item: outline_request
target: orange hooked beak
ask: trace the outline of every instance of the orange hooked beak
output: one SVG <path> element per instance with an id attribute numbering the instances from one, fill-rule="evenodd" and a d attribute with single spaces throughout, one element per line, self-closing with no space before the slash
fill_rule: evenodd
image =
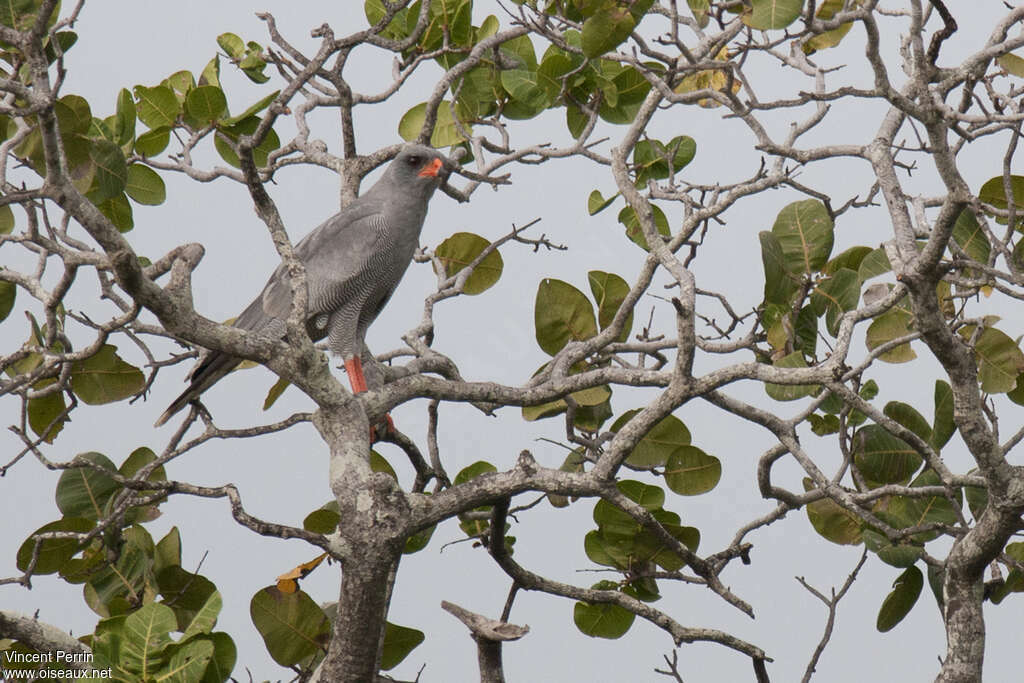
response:
<path id="1" fill-rule="evenodd" d="M 424 166 L 418 174 L 421 177 L 436 177 L 443 164 L 440 158 L 435 158 L 430 162 Z"/>

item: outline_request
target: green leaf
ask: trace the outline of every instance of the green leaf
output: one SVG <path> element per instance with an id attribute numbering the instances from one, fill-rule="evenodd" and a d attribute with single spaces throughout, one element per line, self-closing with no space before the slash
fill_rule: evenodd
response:
<path id="1" fill-rule="evenodd" d="M 181 111 L 181 105 L 171 88 L 163 85 L 154 87 L 136 86 L 134 91 L 137 102 L 137 108 L 138 118 L 151 129 L 165 127 L 169 128 L 174 126 Z"/>
<path id="2" fill-rule="evenodd" d="M 845 268 L 838 268 L 831 277 L 819 283 L 811 297 L 811 305 L 817 315 L 826 314 L 826 325 L 829 332 L 833 337 L 837 336 L 839 324 L 842 314 L 856 308 L 860 297 L 860 280 L 856 271 Z"/>
<path id="3" fill-rule="evenodd" d="M 663 505 L 665 501 L 665 495 L 664 490 L 657 486 L 652 486 L 636 480 L 621 480 L 616 485 L 619 490 L 628 498 L 650 511 L 654 511 L 660 509 Z"/>
<path id="4" fill-rule="evenodd" d="M 859 545 L 862 541 L 861 521 L 858 517 L 838 504 L 830 498 L 825 497 L 807 505 L 806 510 L 810 523 L 817 533 L 831 542 L 842 545 Z M 811 491 L 814 487 L 812 481 L 808 478 L 803 478 L 803 486 L 805 491 Z"/>
<path id="5" fill-rule="evenodd" d="M 597 334 L 597 323 L 592 306 L 584 294 L 572 285 L 560 280 L 545 278 L 539 285 L 535 301 L 535 328 L 538 345 L 548 354 L 554 356 L 571 340 L 580 341 L 588 339 Z"/>
<path id="6" fill-rule="evenodd" d="M 67 419 L 66 417 L 60 418 L 67 408 L 63 391 L 58 391 L 47 395 L 29 399 L 27 408 L 29 425 L 33 432 L 47 443 L 52 443 L 56 437 L 61 431 Z M 53 384 L 56 380 L 52 379 L 41 380 L 33 385 L 33 389 L 40 390 Z"/>
<path id="7" fill-rule="evenodd" d="M 219 592 L 214 591 L 195 615 L 192 620 L 183 633 L 182 639 L 188 638 L 195 635 L 210 633 L 216 624 L 218 616 L 221 610 L 223 603 Z"/>
<path id="8" fill-rule="evenodd" d="M 1007 394 L 1007 397 L 1014 403 L 1018 405 L 1024 405 L 1024 372 L 1017 376 L 1015 388 Z"/>
<path id="9" fill-rule="evenodd" d="M 424 641 L 426 635 L 421 631 L 387 622 L 385 628 L 382 656 L 380 668 L 384 671 L 391 670 L 405 659 L 409 653 Z"/>
<path id="10" fill-rule="evenodd" d="M 463 142 L 466 138 L 459 129 L 460 125 L 468 133 L 472 133 L 472 128 L 467 122 L 457 123 L 452 114 L 452 108 L 448 100 L 443 100 L 437 110 L 437 116 L 430 140 L 430 145 L 436 148 L 452 146 Z M 404 114 L 399 122 L 398 133 L 407 141 L 412 141 L 418 138 L 426 122 L 426 102 L 413 107 Z"/>
<path id="11" fill-rule="evenodd" d="M 77 397 L 88 405 L 100 405 L 125 399 L 135 395 L 145 387 L 145 379 L 142 371 L 127 363 L 116 354 L 117 347 L 108 344 L 101 347 L 97 353 L 83 360 L 75 362 L 72 369 L 71 382 L 72 389 Z"/>
<path id="12" fill-rule="evenodd" d="M 207 604 L 211 596 L 216 590 L 215 585 L 205 577 L 187 571 L 178 565 L 171 565 L 163 568 L 156 576 L 157 588 L 164 599 L 163 603 L 173 609 L 177 622 L 177 630 L 184 631 L 197 615 Z"/>
<path id="13" fill-rule="evenodd" d="M 938 451 L 949 441 L 956 429 L 954 418 L 954 402 L 953 395 L 950 385 L 942 380 L 936 380 L 934 392 L 934 421 L 930 442 L 933 448 Z"/>
<path id="14" fill-rule="evenodd" d="M 241 135 L 250 135 L 255 132 L 261 120 L 255 116 L 251 116 L 229 127 L 222 124 L 218 126 L 218 132 L 214 139 L 214 146 L 224 161 L 237 168 L 241 166 L 232 144 L 236 142 Z M 259 145 L 253 149 L 253 156 L 257 167 L 263 167 L 267 165 L 269 154 L 280 146 L 280 140 L 275 130 L 271 129 Z"/>
<path id="15" fill-rule="evenodd" d="M 96 520 L 103 517 L 106 503 L 120 487 L 111 476 L 87 466 L 65 469 L 59 478 L 55 494 L 57 506 L 66 517 L 79 517 Z M 117 469 L 113 462 L 101 453 L 95 452 L 81 453 L 74 459 L 78 462 L 88 462 L 116 474 Z"/>
<path id="16" fill-rule="evenodd" d="M 1010 74 L 1024 79 L 1024 59 L 1012 53 L 1007 53 L 996 58 L 997 63 Z"/>
<path id="17" fill-rule="evenodd" d="M 139 154 L 145 157 L 151 157 L 160 154 L 167 146 L 169 142 L 170 132 L 170 127 L 159 127 L 142 134 L 137 137 L 135 141 L 135 151 Z"/>
<path id="18" fill-rule="evenodd" d="M 589 636 L 610 639 L 617 639 L 624 635 L 630 628 L 635 618 L 634 614 L 622 607 L 612 604 L 590 604 L 582 602 L 576 602 L 574 608 L 574 623 L 581 632 Z"/>
<path id="19" fill-rule="evenodd" d="M 628 8 L 612 5 L 588 17 L 582 26 L 582 49 L 585 56 L 589 58 L 594 58 L 614 49 L 628 38 L 636 25 L 636 21 Z"/>
<path id="20" fill-rule="evenodd" d="M 203 69 L 200 75 L 199 81 L 199 85 L 207 85 L 220 86 L 219 75 L 219 55 L 216 53 Z"/>
<path id="21" fill-rule="evenodd" d="M 789 385 L 770 383 L 765 383 L 766 393 L 776 401 L 792 401 L 816 394 L 820 385 L 807 384 Z M 795 351 L 774 362 L 774 366 L 780 368 L 807 368 L 807 364 L 801 351 Z"/>
<path id="22" fill-rule="evenodd" d="M 605 199 L 598 190 L 593 190 L 588 198 L 588 214 L 592 216 L 598 214 L 612 204 L 619 195 L 618 191 L 606 199 Z"/>
<path id="23" fill-rule="evenodd" d="M 991 250 L 991 245 L 981 225 L 970 208 L 965 208 L 959 215 L 954 225 L 952 236 L 955 241 L 971 259 L 983 264 L 987 264 Z"/>
<path id="24" fill-rule="evenodd" d="M 496 467 L 490 463 L 485 461 L 478 461 L 465 467 L 458 473 L 453 481 L 453 485 L 464 483 L 488 473 L 492 473 L 497 471 Z"/>
<path id="25" fill-rule="evenodd" d="M 177 628 L 174 612 L 167 606 L 157 603 L 149 603 L 127 616 L 124 623 L 121 647 L 124 668 L 137 673 L 143 680 L 154 678 L 156 673 L 164 664 L 164 648 L 172 642 L 169 633 Z"/>
<path id="26" fill-rule="evenodd" d="M 529 71 L 525 69 L 502 70 L 500 77 L 501 84 L 504 89 L 514 100 L 523 105 L 533 112 L 538 113 L 551 105 L 554 98 L 548 89 L 542 87 L 537 71 Z"/>
<path id="27" fill-rule="evenodd" d="M 689 446 L 691 442 L 691 435 L 685 424 L 673 415 L 669 414 L 653 426 L 638 442 L 626 461 L 629 465 L 643 467 L 664 466 L 679 448 Z M 609 430 L 617 433 L 623 429 L 632 418 L 638 414 L 640 410 L 631 410 L 623 414 L 613 424 Z"/>
<path id="28" fill-rule="evenodd" d="M 985 182 L 979 191 L 978 196 L 979 200 L 1002 210 L 1008 210 L 1008 201 L 1003 182 L 1003 175 L 992 178 Z M 1024 210 L 1024 176 L 1011 175 L 1009 179 L 1011 191 L 1018 222 Z M 995 218 L 999 224 L 1007 224 L 1007 218 Z"/>
<path id="29" fill-rule="evenodd" d="M 680 495 L 698 495 L 711 490 L 718 484 L 721 476 L 721 463 L 719 459 L 705 453 L 700 449 L 693 446 L 681 446 L 674 450 L 666 463 L 664 475 L 666 483 L 671 490 Z"/>
<path id="30" fill-rule="evenodd" d="M 596 270 L 588 272 L 588 281 L 597 306 L 597 318 L 601 330 L 605 329 L 612 321 L 630 290 L 628 283 L 622 278 L 615 274 Z M 631 311 L 626 320 L 622 331 L 615 341 L 625 342 L 629 337 L 633 321 L 633 316 Z"/>
<path id="31" fill-rule="evenodd" d="M 853 438 L 852 449 L 856 465 L 871 487 L 887 484 L 907 483 L 922 464 L 923 460 L 920 454 L 904 441 L 892 435 L 879 425 L 868 425 L 858 430 Z"/>
<path id="32" fill-rule="evenodd" d="M 459 232 L 444 240 L 435 251 L 435 256 L 440 260 L 446 276 L 453 277 L 466 267 L 490 245 L 489 241 L 478 235 L 466 232 Z M 487 290 L 497 282 L 503 272 L 503 259 L 496 248 L 488 254 L 474 269 L 464 284 L 464 294 L 477 295 Z"/>
<path id="33" fill-rule="evenodd" d="M 231 127 L 250 117 L 254 116 L 268 107 L 276 98 L 279 94 L 281 90 L 276 90 L 262 98 L 238 115 L 221 119 L 221 124 L 226 127 Z"/>
<path id="34" fill-rule="evenodd" d="M 217 36 L 217 44 L 226 52 L 228 56 L 234 59 L 241 59 L 245 53 L 245 43 L 240 37 L 233 33 L 227 32 Z"/>
<path id="35" fill-rule="evenodd" d="M 123 192 L 107 200 L 97 206 L 101 213 L 109 219 L 119 231 L 123 233 L 132 230 L 134 226 L 132 209 L 126 195 Z"/>
<path id="36" fill-rule="evenodd" d="M 289 381 L 283 378 L 279 378 L 269 390 L 265 398 L 262 409 L 265 411 L 269 409 L 290 385 Z"/>
<path id="37" fill-rule="evenodd" d="M 632 206 L 626 206 L 618 214 L 617 220 L 626 227 L 626 234 L 629 239 L 646 251 L 648 251 L 649 247 L 635 211 Z M 670 237 L 671 233 L 667 218 L 661 208 L 653 204 L 651 206 L 655 226 L 659 234 L 665 237 Z"/>
<path id="38" fill-rule="evenodd" d="M 170 87 L 177 93 L 181 95 L 187 95 L 192 89 L 196 87 L 196 83 L 193 74 L 187 70 L 181 70 L 173 74 L 166 79 L 163 84 Z"/>
<path id="39" fill-rule="evenodd" d="M 96 167 L 92 188 L 89 193 L 89 199 L 98 205 L 124 191 L 127 181 L 127 164 L 121 148 L 112 141 L 101 139 L 92 141 L 90 156 Z"/>
<path id="40" fill-rule="evenodd" d="M 324 649 L 330 637 L 330 624 L 322 609 L 302 590 L 289 594 L 282 593 L 274 585 L 256 592 L 250 604 L 250 613 L 253 622 L 263 639 L 268 651 L 273 659 L 282 666 L 292 666 Z"/>
<path id="41" fill-rule="evenodd" d="M 155 575 L 167 567 L 176 566 L 180 566 L 181 562 L 181 540 L 180 533 L 177 527 L 173 527 L 155 546 L 153 570 Z"/>
<path id="42" fill-rule="evenodd" d="M 839 269 L 846 268 L 857 272 L 865 258 L 874 251 L 871 247 L 861 246 L 856 246 L 845 250 L 828 261 L 823 269 L 824 274 L 829 275 L 834 275 Z"/>
<path id="43" fill-rule="evenodd" d="M 881 345 L 891 341 L 911 334 L 914 317 L 909 308 L 909 301 L 905 298 L 890 309 L 873 320 L 866 333 L 866 345 L 869 350 L 873 350 Z M 891 363 L 901 363 L 911 361 L 917 357 L 909 342 L 907 342 L 887 351 L 879 356 L 880 360 Z"/>
<path id="44" fill-rule="evenodd" d="M 879 632 L 887 632 L 896 626 L 909 612 L 917 601 L 923 587 L 923 575 L 920 570 L 911 565 L 894 582 L 893 589 L 884 600 L 879 612 L 876 622 L 876 627 Z"/>
<path id="45" fill-rule="evenodd" d="M 6 281 L 0 281 L 0 322 L 7 318 L 12 310 L 16 299 L 17 288 L 14 283 Z"/>
<path id="46" fill-rule="evenodd" d="M 824 204 L 816 198 L 790 203 L 780 211 L 772 228 L 772 232 L 778 240 L 783 254 L 784 265 L 789 273 L 798 276 L 812 274 L 821 270 L 825 265 L 832 250 L 834 237 L 834 227 L 833 222 Z"/>
<path id="47" fill-rule="evenodd" d="M 676 136 L 667 145 L 657 140 L 642 140 L 638 142 L 633 151 L 633 162 L 636 175 L 636 183 L 638 187 L 645 187 L 649 180 L 668 178 L 678 172 L 692 161 L 696 152 L 696 144 L 692 137 L 686 136 Z"/>
<path id="48" fill-rule="evenodd" d="M 223 92 L 219 87 L 212 85 L 203 85 L 189 91 L 185 101 L 185 109 L 189 116 L 205 124 L 215 122 L 227 112 L 227 101 Z"/>
<path id="49" fill-rule="evenodd" d="M 895 544 L 890 541 L 885 535 L 871 528 L 864 528 L 863 533 L 863 539 L 866 548 L 877 555 L 880 560 L 891 566 L 899 568 L 906 568 L 911 566 L 919 560 L 923 553 L 923 546 L 905 540 Z M 879 513 L 882 518 L 886 518 L 885 513 Z"/>
<path id="50" fill-rule="evenodd" d="M 171 683 L 190 683 L 201 680 L 214 654 L 214 643 L 205 639 L 198 638 L 190 640 L 172 644 L 161 654 L 170 658 L 167 664 L 153 680 Z"/>
<path id="51" fill-rule="evenodd" d="M 891 265 L 884 249 L 880 247 L 865 255 L 858 268 L 858 274 L 861 281 L 864 282 L 872 278 L 886 273 L 891 271 Z"/>
<path id="52" fill-rule="evenodd" d="M 129 166 L 127 170 L 127 180 L 125 188 L 126 194 L 139 204 L 148 205 L 160 205 L 166 200 L 166 189 L 163 180 L 155 171 L 144 165 L 135 163 Z"/>
<path id="53" fill-rule="evenodd" d="M 930 426 L 926 419 L 912 406 L 902 402 L 892 401 L 887 403 L 883 411 L 885 415 L 891 418 L 904 427 L 914 433 L 924 441 L 929 442 L 932 437 L 932 431 Z"/>
<path id="54" fill-rule="evenodd" d="M 996 328 L 986 327 L 975 342 L 975 354 L 978 365 L 980 382 L 982 390 L 990 394 L 1005 393 L 1015 389 L 1018 375 L 1024 371 L 1024 355 L 1014 340 Z M 959 332 L 964 339 L 969 339 L 974 335 L 975 325 L 961 327 Z"/>
<path id="55" fill-rule="evenodd" d="M 126 89 L 122 88 L 118 94 L 113 132 L 115 142 L 119 145 L 125 145 L 131 142 L 135 136 L 135 127 L 137 115 L 137 109 L 131 92 Z"/>
<path id="56" fill-rule="evenodd" d="M 20 546 L 16 555 L 16 565 L 19 571 L 26 571 L 31 561 L 35 544 L 32 536 L 47 532 L 71 532 L 84 533 L 89 531 L 96 525 L 93 520 L 80 517 L 66 517 L 44 525 L 32 533 Z M 61 569 L 65 564 L 79 549 L 78 541 L 74 539 L 48 539 L 42 541 L 34 574 L 39 575 L 53 574 Z"/>
<path id="57" fill-rule="evenodd" d="M 742 18 L 744 23 L 757 30 L 768 30 L 785 28 L 799 17 L 803 8 L 803 0 L 751 0 L 752 11 L 745 12 Z"/>
<path id="58" fill-rule="evenodd" d="M 799 286 L 799 281 L 788 271 L 781 244 L 773 232 L 761 231 L 759 235 L 761 246 L 761 253 L 765 279 L 764 294 L 764 302 L 769 303 L 775 303 L 785 306 L 789 305 Z"/>
<path id="59" fill-rule="evenodd" d="M 196 638 L 213 643 L 214 649 L 213 655 L 208 664 L 204 675 L 200 683 L 224 683 L 228 681 L 236 663 L 237 657 L 237 648 L 228 633 L 216 632 Z"/>
<path id="60" fill-rule="evenodd" d="M 329 534 L 335 531 L 340 520 L 340 514 L 338 510 L 338 505 L 336 501 L 332 501 L 316 510 L 308 514 L 303 521 L 303 528 L 308 531 L 323 534 Z"/>

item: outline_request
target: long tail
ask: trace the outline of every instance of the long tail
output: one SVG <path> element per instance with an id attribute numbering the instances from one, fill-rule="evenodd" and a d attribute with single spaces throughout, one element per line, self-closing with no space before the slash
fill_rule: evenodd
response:
<path id="1" fill-rule="evenodd" d="M 207 359 L 192 372 L 188 388 L 179 396 L 175 399 L 154 424 L 154 428 L 161 426 L 190 403 L 198 399 L 201 394 L 229 373 L 241 362 L 238 358 L 219 352 L 212 352 Z"/>

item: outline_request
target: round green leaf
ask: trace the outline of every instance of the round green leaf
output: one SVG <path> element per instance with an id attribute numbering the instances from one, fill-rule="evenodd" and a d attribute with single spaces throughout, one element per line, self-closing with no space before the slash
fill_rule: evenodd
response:
<path id="1" fill-rule="evenodd" d="M 760 30 L 768 30 L 785 28 L 799 17 L 803 8 L 803 0 L 751 0 L 752 10 L 743 15 L 743 22 L 752 28 Z"/>
<path id="2" fill-rule="evenodd" d="M 1008 202 L 1004 187 L 1003 176 L 1000 175 L 992 178 L 985 182 L 979 191 L 978 196 L 979 200 L 1002 210 L 1008 210 Z M 1010 175 L 1010 185 L 1016 212 L 1018 224 L 1024 207 L 1024 176 Z M 1006 224 L 1007 218 L 997 218 L 997 223 Z"/>
<path id="3" fill-rule="evenodd" d="M 456 485 L 467 482 L 484 474 L 496 472 L 497 468 L 489 462 L 483 461 L 479 461 L 467 466 L 458 473 L 452 483 Z"/>
<path id="4" fill-rule="evenodd" d="M 571 340 L 580 341 L 593 337 L 597 332 L 597 324 L 592 305 L 583 293 L 572 285 L 560 280 L 546 278 L 539 285 L 535 302 L 535 322 L 536 338 L 540 348 L 553 357 Z"/>
<path id="5" fill-rule="evenodd" d="M 594 270 L 588 273 L 588 281 L 597 306 L 598 322 L 603 331 L 611 322 L 630 290 L 628 283 L 617 274 Z M 621 332 L 616 341 L 623 342 L 627 340 L 632 327 L 633 317 L 630 313 Z"/>
<path id="6" fill-rule="evenodd" d="M 137 102 L 137 116 L 150 130 L 162 127 L 173 127 L 181 113 L 181 105 L 171 88 L 163 85 L 154 87 L 136 86 L 134 92 Z"/>
<path id="7" fill-rule="evenodd" d="M 675 416 L 670 414 L 653 426 L 641 439 L 634 448 L 626 461 L 630 465 L 641 467 L 663 466 L 678 448 L 689 445 L 691 441 L 691 435 L 685 424 Z M 610 429 L 614 432 L 620 431 L 639 411 L 631 410 L 620 416 L 612 425 Z"/>
<path id="8" fill-rule="evenodd" d="M 484 251 L 491 244 L 486 239 L 473 233 L 459 232 L 444 240 L 435 251 L 435 255 L 440 261 L 448 278 L 454 276 L 466 267 Z M 463 293 L 470 295 L 480 294 L 495 284 L 501 276 L 503 268 L 503 259 L 496 248 L 488 254 L 474 269 L 465 282 Z"/>
<path id="9" fill-rule="evenodd" d="M 5 281 L 0 281 L 0 321 L 6 319 L 12 310 L 16 299 L 17 288 L 14 283 Z"/>
<path id="10" fill-rule="evenodd" d="M 386 671 L 392 669 L 404 660 L 412 650 L 424 641 L 425 637 L 424 633 L 418 630 L 386 622 L 382 653 L 381 670 Z"/>
<path id="11" fill-rule="evenodd" d="M 956 242 L 970 258 L 980 263 L 987 264 L 991 250 L 991 246 L 987 236 L 974 214 L 969 208 L 965 208 L 959 215 L 954 225 L 952 236 Z"/>
<path id="12" fill-rule="evenodd" d="M 164 648 L 172 642 L 169 634 L 178 627 L 173 610 L 165 605 L 157 603 L 149 603 L 126 617 L 122 633 L 121 650 L 122 661 L 118 663 L 126 670 L 137 673 L 158 671 L 164 663 Z M 208 644 L 207 661 L 212 652 L 212 646 Z"/>
<path id="13" fill-rule="evenodd" d="M 120 487 L 111 476 L 90 467 L 78 467 L 64 470 L 59 478 L 55 494 L 57 506 L 66 517 L 81 517 L 93 520 L 103 518 L 104 508 L 108 500 Z M 77 456 L 75 461 L 87 461 L 113 473 L 117 472 L 116 465 L 102 454 L 97 452 L 87 452 Z"/>
<path id="14" fill-rule="evenodd" d="M 829 498 L 824 498 L 808 504 L 806 508 L 809 521 L 817 533 L 826 539 L 834 543 L 844 545 L 859 545 L 862 540 L 862 536 L 860 520 L 854 514 L 843 508 Z M 809 479 L 804 479 L 805 490 L 809 490 L 812 485 Z"/>
<path id="15" fill-rule="evenodd" d="M 80 517 L 64 517 L 64 518 L 42 526 L 27 538 L 18 549 L 16 557 L 16 565 L 19 571 L 26 571 L 32 558 L 35 542 L 32 537 L 37 534 L 53 531 L 59 531 L 85 533 L 92 529 L 96 524 L 93 520 Z M 49 539 L 41 541 L 39 554 L 34 574 L 40 575 L 51 574 L 58 571 L 77 551 L 79 547 L 76 539 Z"/>
<path id="16" fill-rule="evenodd" d="M 116 354 L 117 347 L 108 344 L 103 346 L 97 353 L 84 360 L 78 361 L 73 366 L 71 383 L 73 392 L 85 403 L 91 405 L 100 405 L 125 399 L 135 395 L 145 387 L 145 379 L 142 371 L 127 363 Z"/>
<path id="17" fill-rule="evenodd" d="M 188 91 L 185 102 L 185 109 L 189 116 L 205 124 L 217 121 L 227 110 L 227 101 L 223 92 L 219 87 L 212 85 L 203 85 Z"/>
<path id="18" fill-rule="evenodd" d="M 300 590 L 290 594 L 282 593 L 274 585 L 261 590 L 254 595 L 250 604 L 250 612 L 252 620 L 260 634 L 272 658 L 281 666 L 292 666 L 313 655 L 327 644 L 330 637 L 330 623 L 323 611 L 306 593 Z"/>
<path id="19" fill-rule="evenodd" d="M 978 364 L 980 385 L 983 391 L 992 394 L 1009 392 L 1015 389 L 1018 375 L 1024 372 L 1024 355 L 1014 340 L 996 328 L 986 327 L 975 342 L 975 354 Z M 963 326 L 959 331 L 965 339 L 969 339 L 974 335 L 975 326 Z"/>
<path id="20" fill-rule="evenodd" d="M 787 269 L 785 256 L 780 242 L 773 232 L 761 231 L 759 235 L 765 282 L 764 291 L 764 302 L 788 306 L 800 283 Z"/>
<path id="21" fill-rule="evenodd" d="M 467 132 L 472 133 L 471 125 L 464 122 L 457 126 L 452 114 L 452 109 L 448 100 L 444 100 L 439 104 L 435 124 L 430 139 L 430 145 L 436 148 L 452 146 L 461 143 L 466 139 L 459 129 L 460 125 Z M 403 139 L 410 141 L 418 138 L 426 120 L 426 103 L 421 103 L 410 109 L 400 120 L 398 130 Z"/>
<path id="22" fill-rule="evenodd" d="M 930 426 L 923 416 L 912 406 L 902 402 L 892 401 L 887 403 L 884 409 L 883 413 L 914 433 L 926 442 L 930 440 L 932 436 L 932 431 Z"/>
<path id="23" fill-rule="evenodd" d="M 797 385 L 766 383 L 765 388 L 767 394 L 772 398 L 778 401 L 792 401 L 816 394 L 820 385 L 797 384 Z M 801 351 L 795 351 L 772 363 L 776 368 L 806 368 L 807 364 Z"/>
<path id="24" fill-rule="evenodd" d="M 303 521 L 303 528 L 308 531 L 323 534 L 329 534 L 335 531 L 340 520 L 340 515 L 338 509 L 338 505 L 336 501 L 332 501 L 307 515 Z"/>
<path id="25" fill-rule="evenodd" d="M 63 391 L 58 391 L 45 396 L 33 398 L 28 401 L 27 409 L 30 428 L 47 443 L 52 443 L 56 437 L 62 430 L 67 418 L 58 419 L 67 408 Z M 42 389 L 54 383 L 55 379 L 44 379 L 33 385 L 33 389 Z"/>
<path id="26" fill-rule="evenodd" d="M 97 205 L 102 214 L 108 218 L 115 226 L 122 233 L 130 231 L 134 226 L 132 209 L 126 195 L 123 192 Z"/>
<path id="27" fill-rule="evenodd" d="M 879 425 L 868 425 L 858 430 L 854 436 L 852 444 L 855 463 L 862 474 L 871 486 L 908 482 L 913 474 L 919 469 L 923 461 L 922 456 L 903 440 L 892 435 Z"/>
<path id="28" fill-rule="evenodd" d="M 122 150 L 116 143 L 103 139 L 93 140 L 90 152 L 91 158 L 96 167 L 93 183 L 89 196 L 93 202 L 99 204 L 121 193 L 125 188 L 127 181 L 127 164 Z"/>
<path id="29" fill-rule="evenodd" d="M 790 203 L 780 211 L 771 231 L 779 241 L 787 271 L 795 275 L 816 273 L 824 267 L 832 250 L 834 238 L 834 224 L 824 204 L 816 198 Z"/>
<path id="30" fill-rule="evenodd" d="M 135 151 L 139 154 L 145 157 L 151 157 L 160 154 L 167 146 L 169 142 L 170 132 L 170 127 L 159 127 L 138 136 L 135 141 Z"/>
<path id="31" fill-rule="evenodd" d="M 876 629 L 881 632 L 887 632 L 896 626 L 909 612 L 917 601 L 923 587 L 923 575 L 920 570 L 911 565 L 896 580 L 893 585 L 893 589 L 884 600 L 879 612 L 876 622 Z"/>
<path id="32" fill-rule="evenodd" d="M 127 170 L 127 180 L 125 191 L 129 197 L 140 204 L 149 205 L 160 205 L 166 200 L 166 190 L 164 182 L 160 176 L 150 168 L 141 164 L 131 164 Z"/>
<path id="33" fill-rule="evenodd" d="M 630 628 L 635 618 L 633 613 L 617 605 L 611 604 L 590 604 L 582 602 L 577 602 L 574 607 L 574 623 L 581 632 L 589 636 L 610 639 L 617 639 L 624 635 Z"/>
<path id="34" fill-rule="evenodd" d="M 585 21 L 582 30 L 582 48 L 584 55 L 590 58 L 595 58 L 615 48 L 627 39 L 636 25 L 636 21 L 628 8 L 611 5 L 594 14 Z"/>
<path id="35" fill-rule="evenodd" d="M 904 298 L 895 306 L 873 320 L 866 333 L 866 346 L 870 351 L 885 343 L 910 334 L 914 317 L 909 308 L 909 302 Z M 908 342 L 887 351 L 879 356 L 880 360 L 891 363 L 900 363 L 907 362 L 916 358 L 916 353 Z"/>
<path id="36" fill-rule="evenodd" d="M 664 474 L 666 483 L 671 490 L 680 495 L 698 495 L 709 491 L 715 487 L 721 478 L 721 463 L 719 459 L 705 453 L 700 449 L 693 446 L 680 446 L 673 451 L 666 464 Z"/>
<path id="37" fill-rule="evenodd" d="M 629 239 L 646 251 L 648 251 L 649 247 L 635 211 L 632 206 L 626 206 L 618 213 L 617 220 L 626 227 L 626 234 Z M 665 237 L 670 237 L 671 233 L 667 218 L 662 209 L 652 203 L 651 207 L 655 226 L 659 234 Z"/>

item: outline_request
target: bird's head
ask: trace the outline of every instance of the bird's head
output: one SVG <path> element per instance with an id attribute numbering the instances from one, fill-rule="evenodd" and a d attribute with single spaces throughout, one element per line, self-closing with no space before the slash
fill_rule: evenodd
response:
<path id="1" fill-rule="evenodd" d="M 429 196 L 441 184 L 448 173 L 443 157 L 440 152 L 431 147 L 417 144 L 408 144 L 403 146 L 390 165 L 388 171 L 392 176 L 393 182 L 412 193 Z"/>

